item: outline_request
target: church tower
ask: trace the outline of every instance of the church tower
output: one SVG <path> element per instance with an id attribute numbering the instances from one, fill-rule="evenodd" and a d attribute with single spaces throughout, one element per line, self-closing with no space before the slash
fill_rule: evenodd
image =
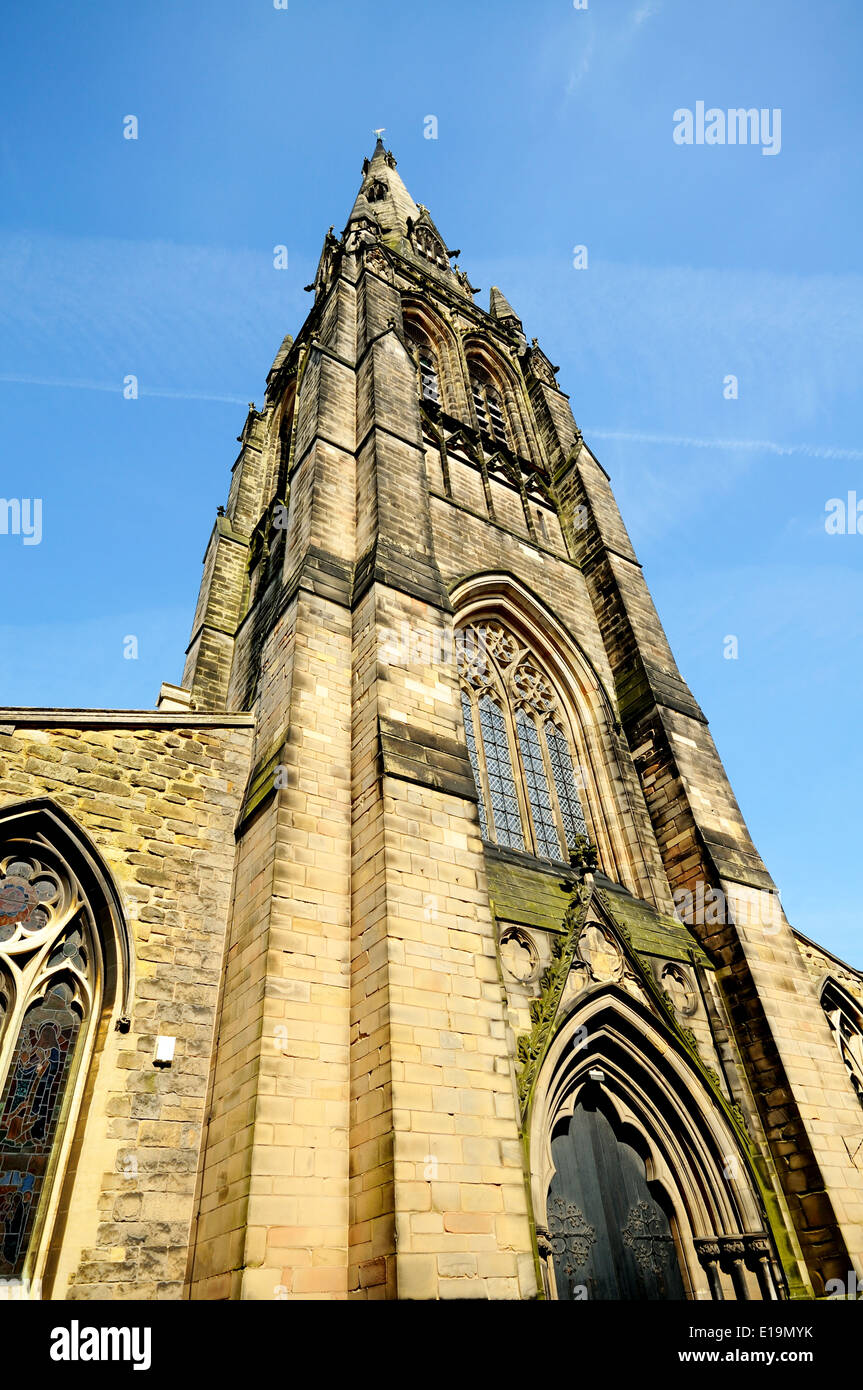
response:
<path id="1" fill-rule="evenodd" d="M 603 467 L 583 438 L 551 361 L 498 287 L 486 309 L 426 206 L 415 203 L 379 138 L 342 235 L 326 235 L 305 324 L 277 352 L 261 409 L 249 407 L 225 505 L 212 528 L 182 686 L 165 686 L 155 711 L 0 711 L 0 1027 L 0 1181 L 3 1275 L 44 1277 L 52 1296 L 224 1299 L 774 1299 L 819 1297 L 863 1267 L 863 976 L 792 930 L 741 815 L 700 708 L 678 671 Z M 51 1125 L 25 1120 L 28 1059 L 56 1037 Z"/>
<path id="2" fill-rule="evenodd" d="M 582 1285 L 604 1296 L 642 1296 L 654 1280 L 672 1297 L 776 1297 L 799 1293 L 855 1266 L 863 1253 L 860 1105 L 770 878 L 749 837 L 701 711 L 677 669 L 603 468 L 583 440 L 550 361 L 497 287 L 486 312 L 426 206 L 415 203 L 380 138 L 341 238 L 328 233 L 313 287 L 314 305 L 296 341 L 286 337 L 269 375 L 263 410 L 249 410 L 225 514 L 215 525 L 183 684 L 196 707 L 256 712 L 254 764 L 238 826 L 236 874 L 193 1271 L 193 1296 L 389 1296 L 576 1297 Z M 620 1218 L 612 1231 L 598 1189 L 613 1184 Z"/>

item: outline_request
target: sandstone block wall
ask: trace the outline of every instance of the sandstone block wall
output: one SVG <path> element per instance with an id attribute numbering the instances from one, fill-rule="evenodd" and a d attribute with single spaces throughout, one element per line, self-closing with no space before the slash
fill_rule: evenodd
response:
<path id="1" fill-rule="evenodd" d="M 55 1193 L 54 1234 L 40 1260 L 44 1296 L 62 1299 L 182 1297 L 196 1209 L 196 1188 L 234 867 L 234 824 L 248 775 L 253 721 L 250 716 L 206 717 L 73 712 L 0 711 L 1 806 L 45 796 L 69 813 L 92 841 L 117 886 L 131 939 L 133 974 L 129 1032 L 115 1031 L 120 1000 L 101 1030 L 66 1182 Z M 162 1071 L 152 1064 L 156 1034 L 176 1037 L 175 1063 Z"/>

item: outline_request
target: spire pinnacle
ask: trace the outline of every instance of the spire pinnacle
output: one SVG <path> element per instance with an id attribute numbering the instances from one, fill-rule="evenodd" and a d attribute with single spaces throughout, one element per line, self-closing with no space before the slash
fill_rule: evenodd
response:
<path id="1" fill-rule="evenodd" d="M 382 137 L 384 127 L 375 130 L 376 144 L 371 158 L 365 157 L 362 167 L 362 184 L 347 222 L 346 231 L 355 225 L 421 263 L 424 271 L 453 277 L 460 291 L 471 297 L 478 292 L 458 265 L 451 266 L 450 262 L 460 251 L 449 250 L 428 209 L 422 204 L 414 201 L 397 169 L 397 162 L 391 150 L 385 147 Z M 512 310 L 504 302 L 510 318 L 519 323 Z"/>
<path id="2" fill-rule="evenodd" d="M 496 286 L 492 286 L 490 293 L 490 315 L 499 320 L 514 320 L 520 324 L 519 318 L 500 289 Z"/>
<path id="3" fill-rule="evenodd" d="M 371 159 L 366 158 L 363 163 L 363 182 L 349 218 L 349 223 L 358 217 L 372 216 L 385 232 L 398 232 L 405 235 L 409 219 L 418 219 L 419 211 L 397 170 L 396 160 L 391 150 L 386 149 L 382 137 L 385 127 L 375 129 L 376 143 Z"/>

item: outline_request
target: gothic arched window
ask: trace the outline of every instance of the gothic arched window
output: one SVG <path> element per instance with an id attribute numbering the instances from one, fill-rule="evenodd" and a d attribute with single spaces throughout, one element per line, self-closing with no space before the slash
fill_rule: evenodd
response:
<path id="1" fill-rule="evenodd" d="M 449 269 L 449 261 L 444 247 L 435 235 L 425 227 L 420 227 L 414 230 L 414 244 L 416 249 L 426 260 L 440 268 Z"/>
<path id="2" fill-rule="evenodd" d="M 831 978 L 825 982 L 821 995 L 821 1002 L 843 1060 L 859 1100 L 863 1103 L 863 1009 Z"/>
<path id="3" fill-rule="evenodd" d="M 509 441 L 503 404 L 499 391 L 485 372 L 471 363 L 470 374 L 472 397 L 480 431 L 508 447 Z"/>
<path id="4" fill-rule="evenodd" d="M 414 325 L 409 325 L 406 329 L 406 337 L 414 353 L 418 368 L 419 387 L 421 396 L 436 403 L 440 403 L 440 389 L 436 354 L 429 340 L 423 332 Z"/>
<path id="5" fill-rule="evenodd" d="M 501 623 L 486 621 L 462 629 L 458 635 L 458 655 L 466 742 L 479 798 L 479 813 L 482 838 L 552 860 L 565 861 L 569 852 L 589 839 L 568 726 L 562 704 L 531 652 Z"/>
<path id="6" fill-rule="evenodd" d="M 0 825 L 0 1278 L 17 1280 L 30 1276 L 33 1251 L 58 1169 L 58 1153 L 76 1089 L 76 1075 L 99 1016 L 104 973 L 102 953 L 93 910 L 79 878 L 45 838 L 6 833 Z"/>
<path id="7" fill-rule="evenodd" d="M 289 393 L 283 408 L 277 435 L 274 479 L 275 493 L 278 498 L 284 498 L 287 493 L 291 445 L 293 433 L 296 392 L 296 383 L 294 382 L 289 389 Z"/>

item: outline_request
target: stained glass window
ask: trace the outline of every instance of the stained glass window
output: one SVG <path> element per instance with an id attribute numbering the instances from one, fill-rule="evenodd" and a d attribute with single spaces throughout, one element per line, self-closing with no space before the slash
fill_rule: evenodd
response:
<path id="1" fill-rule="evenodd" d="M 466 740 L 472 770 L 478 794 L 478 808 L 482 839 L 489 839 L 487 818 L 474 728 L 473 713 L 470 698 L 466 691 L 462 691 L 461 698 Z"/>
<path id="2" fill-rule="evenodd" d="M 538 733 L 534 720 L 522 711 L 517 715 L 516 726 L 525 774 L 525 780 L 538 850 L 541 855 L 554 859 L 560 859 L 560 840 L 555 823 L 554 816 Z"/>
<path id="3" fill-rule="evenodd" d="M 484 694 L 479 701 L 481 733 L 488 777 L 492 814 L 497 842 L 513 848 L 524 849 L 524 841 L 505 721 L 501 710 L 489 694 Z"/>
<path id="4" fill-rule="evenodd" d="M 20 1278 L 57 1128 L 63 1097 L 82 1017 L 71 1008 L 72 990 L 68 984 L 58 983 L 47 989 L 44 999 L 31 1005 L 24 1018 L 0 1103 L 0 1276 L 7 1278 Z"/>
<path id="5" fill-rule="evenodd" d="M 42 844 L 21 849 L 20 841 L 15 853 L 0 852 L 0 1029 L 4 1029 L 0 1038 L 0 1279 L 19 1279 L 23 1275 L 64 1106 L 82 1028 L 89 1015 L 93 992 L 92 920 L 74 879 Z"/>
<path id="6" fill-rule="evenodd" d="M 483 837 L 557 861 L 567 860 L 569 849 L 590 838 L 585 808 L 580 798 L 570 738 L 565 731 L 565 716 L 560 699 L 536 657 L 514 633 L 495 620 L 471 624 L 458 633 L 456 642 L 466 742 L 472 769 L 480 795 L 480 817 Z"/>
<path id="7" fill-rule="evenodd" d="M 568 846 L 575 846 L 578 837 L 589 837 L 583 809 L 577 788 L 569 744 L 564 734 L 550 719 L 545 726 L 545 730 L 554 780 L 564 826 L 565 839 Z"/>

